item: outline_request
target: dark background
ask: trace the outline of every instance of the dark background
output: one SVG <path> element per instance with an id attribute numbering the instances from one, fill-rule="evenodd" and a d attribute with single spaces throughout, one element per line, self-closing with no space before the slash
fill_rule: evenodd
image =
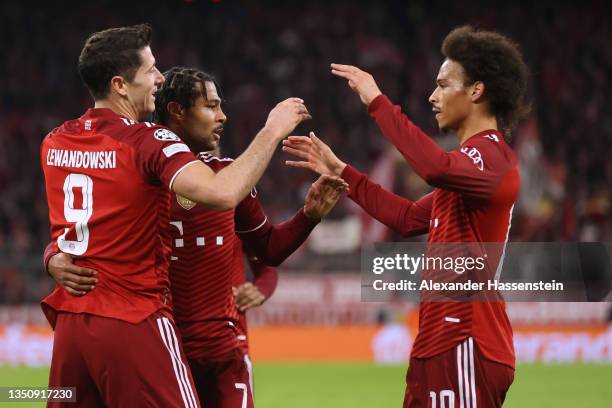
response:
<path id="1" fill-rule="evenodd" d="M 343 159 L 366 173 L 389 146 L 345 82 L 329 74 L 329 62 L 354 64 L 372 73 L 383 91 L 425 130 L 438 139 L 446 149 L 457 145 L 453 136 L 439 135 L 428 101 L 442 57 L 438 48 L 450 28 L 467 23 L 508 34 L 520 44 L 531 71 L 529 96 L 533 112 L 513 134 L 512 143 L 522 163 L 522 192 L 515 210 L 510 238 L 519 241 L 611 241 L 612 114 L 607 101 L 612 91 L 611 12 L 604 1 L 562 2 L 488 2 L 470 1 L 439 3 L 429 1 L 343 2 L 336 1 L 297 3 L 253 1 L 193 1 L 149 2 L 63 2 L 59 5 L 25 1 L 0 3 L 0 229 L 0 304 L 39 300 L 48 291 L 52 281 L 40 270 L 40 255 L 49 238 L 47 210 L 39 156 L 40 142 L 47 132 L 65 120 L 79 116 L 93 103 L 75 69 L 82 43 L 90 33 L 108 27 L 147 22 L 154 27 L 153 51 L 161 71 L 178 64 L 202 68 L 216 76 L 221 86 L 228 121 L 222 143 L 225 156 L 235 156 L 243 151 L 277 102 L 292 95 L 304 98 L 314 119 L 296 129 L 296 134 L 314 130 Z M 303 202 L 304 193 L 314 176 L 308 172 L 284 167 L 285 155 L 279 151 L 258 186 L 267 212 L 275 222 L 288 218 Z M 428 190 L 399 157 L 393 190 L 414 200 Z M 344 200 L 330 216 L 340 221 L 352 212 Z M 294 265 L 303 269 L 317 269 L 307 256 Z"/>

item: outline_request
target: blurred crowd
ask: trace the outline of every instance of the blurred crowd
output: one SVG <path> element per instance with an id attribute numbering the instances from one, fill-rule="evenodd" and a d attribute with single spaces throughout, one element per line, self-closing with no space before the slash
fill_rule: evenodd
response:
<path id="1" fill-rule="evenodd" d="M 295 130 L 302 135 L 312 129 L 335 150 L 338 156 L 366 173 L 390 147 L 344 81 L 329 75 L 329 62 L 352 63 L 372 73 L 383 91 L 419 125 L 448 149 L 457 146 L 453 136 L 439 135 L 428 101 L 441 60 L 439 49 L 442 39 L 451 28 L 467 23 L 508 34 L 520 44 L 531 71 L 530 94 L 531 114 L 512 135 L 512 143 L 522 161 L 522 195 L 514 213 L 511 239 L 526 241 L 580 240 L 585 241 L 612 241 L 611 201 L 612 171 L 612 115 L 605 99 L 612 91 L 612 34 L 611 13 L 605 1 L 583 2 L 443 2 L 418 1 L 354 2 L 177 1 L 151 3 L 101 1 L 49 3 L 1 2 L 0 9 L 4 21 L 0 29 L 0 192 L 0 276 L 0 303 L 18 302 L 40 292 L 21 282 L 20 266 L 26 264 L 43 277 L 35 261 L 49 238 L 47 208 L 39 157 L 40 142 L 47 132 L 65 120 L 79 116 L 92 102 L 75 69 L 82 42 L 92 31 L 115 26 L 148 21 L 154 28 L 153 50 L 162 71 L 174 65 L 197 66 L 215 75 L 221 85 L 224 107 L 229 119 L 221 144 L 225 155 L 235 156 L 244 150 L 277 101 L 295 95 L 304 98 L 314 119 Z M 285 154 L 278 152 L 258 187 L 266 210 L 274 221 L 283 221 L 302 205 L 304 194 L 314 176 L 305 171 L 284 167 Z M 415 200 L 428 189 L 399 156 L 390 156 L 398 161 L 392 183 L 395 191 Z M 332 219 L 343 219 L 353 208 L 344 200 L 332 214 Z"/>

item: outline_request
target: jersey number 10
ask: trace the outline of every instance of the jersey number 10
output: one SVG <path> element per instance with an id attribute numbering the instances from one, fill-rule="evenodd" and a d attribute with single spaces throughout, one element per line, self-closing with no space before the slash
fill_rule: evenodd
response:
<path id="1" fill-rule="evenodd" d="M 92 215 L 93 209 L 93 181 L 89 176 L 82 174 L 77 174 L 71 173 L 66 178 L 63 186 L 64 196 L 64 216 L 67 222 L 71 223 L 75 223 L 74 228 L 76 235 L 76 240 L 67 240 L 66 236 L 71 228 L 65 228 L 63 233 L 57 240 L 59 249 L 63 252 L 75 255 L 82 255 L 86 252 L 89 242 L 89 231 L 87 223 Z M 82 203 L 81 208 L 75 208 L 75 189 L 80 189 L 82 196 Z"/>

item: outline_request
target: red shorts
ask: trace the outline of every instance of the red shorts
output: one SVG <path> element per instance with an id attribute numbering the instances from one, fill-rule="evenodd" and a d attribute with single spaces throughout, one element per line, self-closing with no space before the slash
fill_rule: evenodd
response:
<path id="1" fill-rule="evenodd" d="M 483 356 L 474 340 L 470 337 L 452 349 L 430 358 L 411 358 L 406 380 L 407 384 L 403 408 L 488 408 L 501 407 L 507 392 L 514 379 L 514 369 L 506 365 L 488 360 Z"/>
<path id="2" fill-rule="evenodd" d="M 234 349 L 225 356 L 218 359 L 188 359 L 198 394 L 203 406 L 207 408 L 254 408 L 250 358 L 238 349 Z"/>
<path id="3" fill-rule="evenodd" d="M 124 321 L 87 314 L 59 313 L 55 329 L 52 362 L 50 372 L 49 386 L 76 387 L 76 403 L 48 403 L 47 407 L 178 407 L 195 408 L 200 406 L 194 388 L 192 378 L 182 351 L 181 344 L 172 321 L 160 313 L 155 313 L 138 324 L 132 324 Z"/>

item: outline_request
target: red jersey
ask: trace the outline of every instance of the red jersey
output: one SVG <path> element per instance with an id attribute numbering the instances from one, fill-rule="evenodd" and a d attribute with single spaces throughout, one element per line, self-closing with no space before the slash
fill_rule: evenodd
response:
<path id="1" fill-rule="evenodd" d="M 400 107 L 392 105 L 386 96 L 382 95 L 373 100 L 368 109 L 383 133 L 399 150 L 417 174 L 436 189 L 415 203 L 385 191 L 379 186 L 368 181 L 366 176 L 347 166 L 341 176 L 350 184 L 350 196 L 376 218 L 407 237 L 429 232 L 428 242 L 467 242 L 482 243 L 507 242 L 510 225 L 512 209 L 518 195 L 520 184 L 519 165 L 515 155 L 498 131 L 490 130 L 473 135 L 456 151 L 444 152 L 402 113 Z M 503 302 L 421 302 L 419 310 L 419 331 L 412 350 L 412 357 L 423 358 L 432 357 L 453 347 L 472 335 L 488 359 L 514 367 L 515 360 L 511 327 Z M 500 252 L 488 257 L 488 268 L 496 276 L 504 256 Z"/>
<path id="2" fill-rule="evenodd" d="M 73 255 L 75 264 L 96 270 L 98 281 L 95 290 L 85 296 L 77 297 L 71 295 L 58 285 L 50 295 L 43 300 L 42 307 L 51 325 L 55 326 L 57 312 L 88 313 L 138 323 L 157 310 L 170 308 L 166 305 L 169 287 L 168 270 L 170 247 L 168 228 L 170 201 L 170 188 L 175 177 L 187 165 L 197 162 L 195 157 L 176 135 L 167 129 L 148 122 L 138 122 L 119 116 L 109 109 L 89 109 L 81 118 L 68 121 L 48 134 L 42 142 L 41 163 L 44 172 L 52 239 L 57 250 Z"/>
<path id="3" fill-rule="evenodd" d="M 213 358 L 222 356 L 231 350 L 239 347 L 238 338 L 240 334 L 237 328 L 239 315 L 231 288 L 235 268 L 236 222 L 239 228 L 250 231 L 263 227 L 267 220 L 260 207 L 257 197 L 257 193 L 254 188 L 251 193 L 241 202 L 237 209 L 220 212 L 195 203 L 177 195 L 173 201 L 170 224 L 174 226 L 171 231 L 174 239 L 174 246 L 170 269 L 172 285 L 173 304 L 176 322 L 182 337 L 185 353 L 190 358 Z M 217 172 L 232 162 L 229 158 L 220 159 L 202 152 L 198 158 Z"/>
<path id="4" fill-rule="evenodd" d="M 280 225 L 271 225 L 259 203 L 257 192 L 254 188 L 235 210 L 220 212 L 205 207 L 176 195 L 172 205 L 171 223 L 174 246 L 170 268 L 172 294 L 175 319 L 183 340 L 184 351 L 189 358 L 217 358 L 240 346 L 238 336 L 242 335 L 238 329 L 239 317 L 231 288 L 236 274 L 235 240 L 238 233 L 263 262 L 270 264 L 279 264 L 301 244 L 319 221 L 308 220 L 301 210 L 290 220 Z M 220 159 L 202 152 L 198 157 L 216 172 L 231 163 L 232 159 Z"/>

